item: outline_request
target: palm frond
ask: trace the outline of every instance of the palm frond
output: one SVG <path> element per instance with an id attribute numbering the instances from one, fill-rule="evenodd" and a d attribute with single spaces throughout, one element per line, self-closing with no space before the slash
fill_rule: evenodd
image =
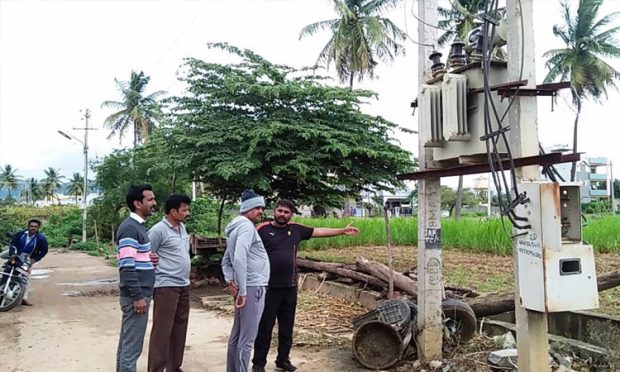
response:
<path id="1" fill-rule="evenodd" d="M 299 39 L 302 39 L 304 37 L 314 35 L 317 31 L 322 30 L 333 30 L 336 24 L 340 20 L 336 19 L 332 19 L 334 20 L 329 20 L 317 22 L 311 24 L 304 27 L 301 31 L 299 35 Z"/>

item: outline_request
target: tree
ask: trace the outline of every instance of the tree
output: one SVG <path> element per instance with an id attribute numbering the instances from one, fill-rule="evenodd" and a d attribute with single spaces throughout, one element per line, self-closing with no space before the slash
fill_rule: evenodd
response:
<path id="1" fill-rule="evenodd" d="M 48 201 L 52 201 L 62 181 L 65 177 L 60 174 L 60 169 L 56 169 L 52 167 L 50 167 L 44 171 L 46 177 L 42 181 L 42 188 L 44 195 Z M 60 203 L 59 199 L 57 203 Z"/>
<path id="2" fill-rule="evenodd" d="M 188 85 L 186 96 L 172 98 L 170 125 L 162 127 L 162 133 L 158 134 L 167 147 L 168 161 L 174 161 L 178 168 L 188 174 L 195 172 L 197 177 L 220 202 L 220 215 L 227 200 L 237 200 L 243 189 L 251 187 L 267 196 L 292 198 L 310 205 L 339 205 L 344 197 L 356 196 L 361 190 L 392 191 L 395 186 L 402 186 L 394 177 L 397 173 L 411 170 L 413 166 L 410 154 L 393 143 L 391 135 L 398 126 L 380 117 L 365 114 L 360 111 L 362 101 L 376 96 L 373 92 L 326 86 L 322 83 L 326 78 L 287 66 L 275 65 L 248 50 L 243 50 L 224 44 L 212 44 L 210 48 L 219 48 L 242 60 L 238 63 L 223 65 L 190 58 L 185 63 L 186 73 L 179 78 Z"/>
<path id="3" fill-rule="evenodd" d="M 163 206 L 166 199 L 172 192 L 172 179 L 176 169 L 167 161 L 168 155 L 162 147 L 158 153 L 153 152 L 159 147 L 153 145 L 153 141 L 149 140 L 146 146 L 128 150 L 118 150 L 111 153 L 95 164 L 94 168 L 96 176 L 95 185 L 100 190 L 101 196 L 94 203 L 92 210 L 92 216 L 98 223 L 99 232 L 103 235 L 111 234 L 122 220 L 126 217 L 125 209 L 126 205 L 125 197 L 130 185 L 147 183 L 152 186 L 159 206 Z M 190 179 L 182 173 L 176 177 L 176 192 L 187 192 L 190 188 Z M 157 219 L 149 219 L 154 222 Z"/>
<path id="4" fill-rule="evenodd" d="M 467 37 L 470 32 L 482 25 L 482 21 L 479 20 L 481 15 L 486 12 L 486 8 L 487 0 L 453 0 L 451 3 L 452 7 L 449 9 L 442 7 L 438 7 L 438 13 L 441 18 L 438 23 L 439 28 L 445 31 L 438 37 L 438 46 L 442 48 L 450 44 L 457 35 L 462 41 L 468 42 Z M 504 14 L 504 8 L 499 8 L 497 18 Z"/>
<path id="5" fill-rule="evenodd" d="M 304 27 L 300 34 L 300 39 L 314 34 L 320 30 L 329 30 L 332 34 L 331 38 L 319 54 L 316 64 L 335 65 L 337 74 L 342 83 L 348 83 L 351 88 L 355 77 L 360 81 L 367 75 L 372 78 L 374 74 L 374 69 L 378 63 L 377 59 L 386 62 L 392 61 L 396 55 L 404 52 L 402 44 L 407 35 L 391 21 L 380 16 L 382 12 L 395 6 L 398 2 L 397 0 L 333 0 L 338 18 L 314 23 Z"/>
<path id="6" fill-rule="evenodd" d="M 84 177 L 77 172 L 74 172 L 72 177 L 69 181 L 69 184 L 67 190 L 67 194 L 75 196 L 75 200 L 76 206 L 78 203 L 78 195 L 82 195 L 83 199 L 85 197 L 84 188 Z"/>
<path id="7" fill-rule="evenodd" d="M 105 119 L 104 125 L 111 129 L 108 139 L 118 134 L 120 141 L 127 130 L 131 126 L 133 130 L 133 146 L 135 147 L 147 138 L 151 132 L 162 119 L 162 113 L 158 98 L 166 93 L 161 90 L 144 97 L 144 91 L 150 79 L 142 71 L 139 73 L 132 71 L 131 76 L 129 81 L 121 81 L 115 80 L 118 89 L 122 95 L 123 101 L 106 101 L 101 104 L 102 108 L 110 108 L 119 110 Z"/>
<path id="8" fill-rule="evenodd" d="M 9 194 L 9 197 L 11 197 L 11 192 L 17 189 L 19 185 L 21 176 L 20 178 L 16 173 L 17 169 L 13 168 L 10 164 L 6 164 L 0 172 L 0 191 L 2 188 L 6 188 Z"/>
<path id="9" fill-rule="evenodd" d="M 442 209 L 447 210 L 452 217 L 455 206 L 457 202 L 457 193 L 451 188 L 447 186 L 441 186 L 441 205 Z M 479 201 L 471 190 L 464 190 L 462 197 L 462 205 L 475 206 L 479 204 Z"/>
<path id="10" fill-rule="evenodd" d="M 28 179 L 27 178 L 24 189 L 22 190 L 21 197 L 25 199 L 28 204 L 32 203 L 33 205 L 36 201 L 40 200 L 43 195 L 43 192 L 40 183 L 34 178 L 32 177 Z"/>
<path id="11" fill-rule="evenodd" d="M 578 126 L 583 100 L 590 99 L 596 102 L 600 102 L 602 96 L 607 97 L 607 88 L 617 88 L 615 80 L 620 78 L 620 73 L 616 70 L 603 59 L 620 57 L 620 48 L 614 38 L 620 26 L 605 29 L 619 13 L 618 12 L 607 15 L 598 20 L 598 12 L 603 0 L 580 0 L 576 14 L 572 14 L 568 1 L 562 2 L 563 16 L 563 25 L 553 25 L 553 34 L 564 42 L 565 48 L 548 50 L 543 56 L 547 59 L 545 66 L 549 71 L 544 81 L 549 82 L 570 79 L 572 102 L 576 111 L 573 129 L 573 154 L 578 151 Z M 576 162 L 573 162 L 571 169 L 571 181 L 575 181 L 576 167 Z"/>

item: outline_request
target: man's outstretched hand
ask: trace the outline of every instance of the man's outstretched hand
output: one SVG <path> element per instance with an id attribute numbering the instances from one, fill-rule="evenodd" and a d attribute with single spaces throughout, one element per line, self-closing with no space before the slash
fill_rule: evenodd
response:
<path id="1" fill-rule="evenodd" d="M 358 235 L 360 231 L 359 230 L 358 228 L 352 226 L 352 223 L 349 223 L 344 229 L 344 235 Z"/>

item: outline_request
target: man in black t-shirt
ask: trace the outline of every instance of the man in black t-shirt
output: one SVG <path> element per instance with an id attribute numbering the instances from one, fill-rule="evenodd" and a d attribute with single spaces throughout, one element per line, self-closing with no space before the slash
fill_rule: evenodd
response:
<path id="1" fill-rule="evenodd" d="M 279 328 L 278 335 L 278 353 L 275 364 L 277 370 L 290 372 L 298 370 L 291 362 L 289 356 L 292 343 L 293 328 L 297 301 L 297 252 L 300 242 L 315 237 L 328 237 L 342 235 L 359 235 L 359 230 L 350 224 L 343 228 L 314 228 L 291 222 L 289 222 L 296 208 L 292 201 L 280 199 L 276 204 L 273 221 L 264 223 L 258 226 L 258 231 L 267 252 L 269 259 L 271 272 L 264 307 L 254 348 L 253 367 L 252 372 L 264 372 L 273 329 L 277 318 Z"/>

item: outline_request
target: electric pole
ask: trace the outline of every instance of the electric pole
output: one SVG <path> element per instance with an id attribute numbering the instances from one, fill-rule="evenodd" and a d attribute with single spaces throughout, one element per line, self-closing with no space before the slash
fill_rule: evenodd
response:
<path id="1" fill-rule="evenodd" d="M 546 313 L 529 310 L 522 306 L 520 299 L 520 291 L 528 288 L 519 288 L 519 276 L 526 273 L 520 273 L 517 244 L 517 238 L 513 238 L 513 260 L 515 276 L 515 311 L 517 331 L 518 370 L 525 372 L 542 372 L 549 371 L 548 348 L 548 326 Z M 522 88 L 536 89 L 536 84 L 533 13 L 533 0 L 507 0 L 507 20 L 509 20 L 507 33 L 508 63 L 509 81 L 527 80 L 527 85 Z M 509 130 L 510 146 L 514 157 L 519 158 L 538 155 L 537 96 L 520 96 L 516 93 L 515 101 L 509 113 Z M 539 165 L 520 167 L 516 169 L 517 182 L 540 180 Z"/>
<path id="2" fill-rule="evenodd" d="M 75 130 L 84 130 L 84 142 L 80 141 L 83 145 L 84 167 L 83 191 L 82 204 L 83 213 L 82 220 L 82 242 L 86 242 L 87 236 L 87 205 L 88 183 L 88 132 L 91 130 L 96 130 L 96 128 L 89 128 L 89 120 L 91 116 L 88 108 L 86 108 L 84 116 L 85 126 L 82 128 L 72 128 Z"/>
<path id="3" fill-rule="evenodd" d="M 417 324 L 419 333 L 417 337 L 418 356 L 421 361 L 426 362 L 442 359 L 442 339 L 443 335 L 442 316 L 443 283 L 442 274 L 441 249 L 440 202 L 440 178 L 424 178 L 419 180 L 418 243 L 418 271 L 419 276 L 417 300 L 418 309 Z M 427 80 L 431 70 L 431 62 L 428 57 L 432 52 L 437 39 L 437 29 L 426 25 L 438 25 L 438 0 L 432 0 L 418 1 L 418 13 L 421 20 L 418 24 L 418 88 L 419 97 L 423 85 Z M 433 159 L 433 150 L 425 147 L 422 140 L 419 136 L 419 165 L 421 171 L 425 170 Z M 428 124 L 419 122 L 419 127 Z"/>

